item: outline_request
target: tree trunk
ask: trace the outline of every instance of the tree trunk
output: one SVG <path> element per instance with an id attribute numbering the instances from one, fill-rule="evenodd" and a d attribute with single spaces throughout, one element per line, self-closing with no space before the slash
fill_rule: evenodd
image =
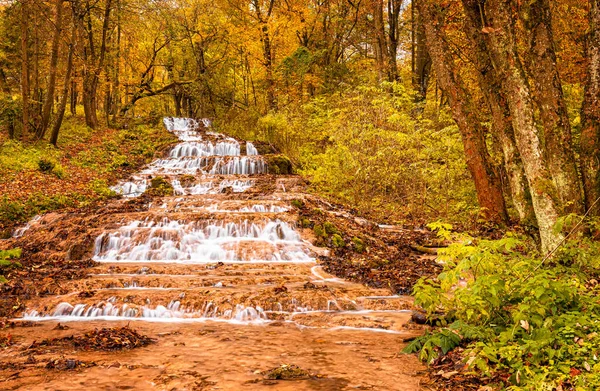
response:
<path id="1" fill-rule="evenodd" d="M 374 44 L 375 48 L 376 60 L 378 76 L 378 80 L 382 82 L 385 71 L 385 55 L 387 46 L 385 38 L 385 28 L 383 18 L 383 0 L 372 0 L 372 9 L 374 20 L 375 40 Z"/>
<path id="2" fill-rule="evenodd" d="M 0 67 L 0 83 L 2 91 L 6 97 L 4 98 L 11 103 L 11 106 L 14 110 L 14 102 L 4 69 Z M 10 139 L 15 139 L 15 113 L 12 109 L 7 115 L 7 126 L 8 134 Z"/>
<path id="3" fill-rule="evenodd" d="M 56 0 L 56 13 L 55 30 L 52 43 L 48 85 L 45 100 L 43 105 L 41 121 L 36 135 L 38 139 L 42 139 L 45 135 L 47 129 L 50 122 L 50 116 L 54 102 L 54 98 L 59 50 L 60 38 L 62 30 L 62 24 L 63 0 Z"/>
<path id="4" fill-rule="evenodd" d="M 586 208 L 591 208 L 594 203 L 600 196 L 600 79 L 600 0 L 590 0 L 589 20 L 590 24 L 586 40 L 587 78 L 585 86 L 584 97 L 581 113 L 581 166 L 584 188 Z M 600 215 L 600 207 L 596 206 L 591 212 L 595 216 Z"/>
<path id="5" fill-rule="evenodd" d="M 419 12 L 416 16 L 415 35 L 414 45 L 416 50 L 415 65 L 413 75 L 413 83 L 416 88 L 418 95 L 418 99 L 416 100 L 422 101 L 426 99 L 428 85 L 432 63 L 429 53 L 426 46 L 425 29 L 424 22 Z M 413 2 L 422 1 L 424 0 L 413 0 Z"/>
<path id="6" fill-rule="evenodd" d="M 551 25 L 551 12 L 548 0 L 536 0 L 527 2 L 521 14 L 529 36 L 529 47 L 525 56 L 529 75 L 532 81 L 531 91 L 540 113 L 540 118 L 544 129 L 545 155 L 549 170 L 552 176 L 564 213 L 583 213 L 583 202 L 582 191 L 571 141 L 571 128 L 558 70 Z"/>
<path id="7" fill-rule="evenodd" d="M 71 78 L 73 63 L 74 48 L 76 37 L 76 23 L 74 19 L 71 34 L 71 41 L 69 45 L 69 49 L 67 61 L 67 66 L 62 93 L 57 112 L 57 117 L 53 127 L 50 139 L 50 143 L 56 147 L 60 130 L 64 116 L 69 95 L 69 87 L 71 83 Z"/>
<path id="8" fill-rule="evenodd" d="M 423 18 L 425 27 L 426 40 L 438 81 L 443 91 L 448 97 L 453 116 L 458 126 L 463 141 L 467 165 L 474 181 L 480 206 L 485 217 L 497 223 L 507 222 L 507 217 L 501 183 L 497 174 L 490 162 L 484 137 L 484 129 L 476 114 L 477 110 L 458 72 L 454 69 L 453 62 L 440 30 L 444 23 L 443 14 L 424 0 L 418 3 L 419 11 Z"/>
<path id="9" fill-rule="evenodd" d="M 30 90 L 29 83 L 29 67 L 28 44 L 28 29 L 29 11 L 28 7 L 29 5 L 27 0 L 23 0 L 21 3 L 21 13 L 20 28 L 21 38 L 20 36 L 21 44 L 21 83 L 22 105 L 22 118 L 23 126 L 22 133 L 25 134 L 29 131 L 30 121 L 29 115 L 30 111 L 29 90 Z"/>
<path id="10" fill-rule="evenodd" d="M 559 215 L 559 210 L 553 196 L 557 193 L 546 163 L 534 117 L 534 109 L 530 91 L 523 67 L 517 53 L 514 25 L 515 21 L 510 13 L 511 7 L 510 0 L 488 0 L 485 6 L 488 18 L 485 29 L 486 42 L 494 65 L 503 83 L 503 88 L 508 101 L 517 146 L 523 162 L 531 194 L 532 202 L 540 234 L 542 252 L 549 252 L 559 244 L 564 237 L 553 230 Z"/>
<path id="11" fill-rule="evenodd" d="M 478 82 L 491 112 L 492 121 L 491 130 L 500 142 L 510 191 L 510 198 L 519 218 L 520 223 L 527 226 L 535 226 L 536 224 L 531 198 L 522 160 L 516 145 L 514 130 L 510 118 L 511 114 L 506 98 L 502 92 L 501 82 L 489 56 L 488 50 L 482 32 L 483 28 L 478 0 L 462 0 L 466 17 L 465 24 L 465 32 L 471 43 L 474 51 L 474 63 L 478 71 Z"/>
<path id="12" fill-rule="evenodd" d="M 78 97 L 77 88 L 77 84 L 75 80 L 72 80 L 71 84 L 70 93 L 70 111 L 73 116 L 76 115 L 76 108 Z"/>
<path id="13" fill-rule="evenodd" d="M 402 5 L 402 0 L 388 0 L 388 24 L 389 28 L 388 33 L 388 52 L 387 50 L 388 57 L 389 79 L 390 82 L 399 81 L 399 76 L 397 62 L 397 55 L 399 40 L 399 18 Z"/>

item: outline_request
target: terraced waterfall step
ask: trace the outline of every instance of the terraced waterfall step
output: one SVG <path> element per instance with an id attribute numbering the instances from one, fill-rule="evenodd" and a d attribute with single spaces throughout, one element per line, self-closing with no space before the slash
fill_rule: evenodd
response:
<path id="1" fill-rule="evenodd" d="M 295 176 L 270 176 L 268 165 L 251 142 L 243 142 L 211 131 L 208 121 L 166 117 L 165 127 L 179 137 L 179 144 L 134 175 L 112 187 L 124 197 L 111 201 L 98 216 L 42 215 L 15 233 L 15 240 L 45 237 L 49 232 L 66 239 L 40 244 L 35 250 L 50 257 L 65 254 L 76 262 L 88 262 L 57 287 L 48 280 L 49 293 L 30 298 L 11 332 L 15 344 L 0 353 L 0 389 L 23 390 L 106 390 L 110 389 L 159 390 L 263 390 L 267 385 L 278 390 L 418 390 L 420 365 L 414 358 L 398 354 L 405 340 L 420 334 L 421 329 L 410 323 L 412 298 L 390 294 L 388 288 L 371 288 L 327 274 L 318 259 L 329 254 L 329 249 L 316 246 L 311 232 L 298 226 L 298 212 L 290 200 L 302 197 L 303 183 Z M 34 348 L 33 341 L 83 334 L 93 329 L 118 327 L 126 325 L 156 340 L 150 345 L 125 352 L 79 351 L 50 343 Z M 294 364 L 316 375 L 287 382 L 268 382 L 260 373 L 283 364 Z M 173 196 L 143 198 L 155 177 L 161 177 L 173 187 Z M 59 357 L 76 361 L 70 375 L 46 368 L 46 363 Z"/>

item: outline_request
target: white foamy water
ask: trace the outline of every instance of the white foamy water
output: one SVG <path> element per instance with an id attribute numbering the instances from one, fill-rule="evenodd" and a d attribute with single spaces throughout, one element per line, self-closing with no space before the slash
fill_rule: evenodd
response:
<path id="1" fill-rule="evenodd" d="M 292 225 L 267 213 L 283 213 L 289 210 L 288 206 L 227 200 L 204 208 L 210 212 L 224 212 L 215 219 L 200 218 L 193 214 L 187 215 L 178 210 L 177 218 L 169 216 L 168 205 L 173 204 L 176 211 L 181 203 L 194 206 L 199 194 L 242 193 L 253 187 L 256 181 L 247 176 L 265 173 L 268 167 L 252 143 L 246 143 L 246 153 L 242 156 L 239 142 L 215 133 L 198 131 L 210 127 L 210 122 L 181 118 L 164 118 L 165 127 L 182 141 L 173 147 L 165 157 L 154 161 L 137 174 L 113 187 L 115 191 L 127 197 L 137 197 L 148 189 L 153 177 L 161 176 L 172 184 L 176 197 L 158 201 L 148 205 L 154 216 L 131 221 L 124 221 L 120 227 L 106 231 L 97 236 L 94 246 L 93 259 L 99 262 L 118 263 L 139 263 L 143 265 L 138 273 L 132 274 L 102 274 L 98 276 L 135 276 L 150 273 L 148 266 L 155 263 L 188 264 L 241 263 L 247 264 L 280 263 L 316 263 L 313 254 Z M 95 303 L 76 303 L 62 302 L 53 309 L 29 310 L 23 315 L 26 320 L 58 320 L 63 321 L 99 319 L 109 320 L 180 321 L 203 321 L 207 320 L 243 323 L 264 322 L 268 316 L 261 307 L 228 304 L 227 308 L 221 308 L 211 303 L 202 304 L 202 308 L 185 307 L 176 299 L 165 305 L 142 301 L 145 305 L 117 302 L 117 297 Z M 134 280 L 105 288 L 100 290 L 120 292 L 136 290 L 136 294 L 143 294 L 143 290 L 169 291 L 180 290 L 172 285 L 164 288 L 159 282 L 147 287 Z M 255 217 L 240 215 L 229 218 L 228 213 L 264 213 Z M 230 285 L 218 280 L 211 287 L 224 289 Z M 311 310 L 295 303 L 292 310 Z M 150 274 L 155 276 L 178 276 L 175 274 Z M 210 136 L 203 141 L 202 134 Z M 231 202 L 234 208 L 224 206 Z"/>
<path id="2" fill-rule="evenodd" d="M 12 236 L 13 238 L 17 238 L 21 237 L 34 225 L 43 217 L 40 215 L 35 215 L 25 226 L 15 229 Z"/>
<path id="3" fill-rule="evenodd" d="M 164 262 L 175 261 L 186 263 L 195 263 L 243 261 L 313 261 L 297 232 L 288 224 L 279 220 L 257 223 L 246 220 L 241 222 L 207 221 L 181 222 L 165 218 L 160 221 L 134 221 L 120 228 L 116 231 L 103 233 L 95 241 L 94 259 L 101 262 L 130 261 Z"/>
<path id="4" fill-rule="evenodd" d="M 200 175 L 204 177 L 218 175 L 254 175 L 267 173 L 267 165 L 251 142 L 246 144 L 246 156 L 241 156 L 239 141 L 213 132 L 205 132 L 215 138 L 215 141 L 203 140 L 201 134 L 197 131 L 211 126 L 211 121 L 168 117 L 163 120 L 166 129 L 176 135 L 182 141 L 172 148 L 167 157 L 155 160 L 139 172 L 138 176 L 120 182 L 110 189 L 126 197 L 137 197 L 147 191 L 151 177 L 162 176 L 172 184 L 177 195 L 215 194 L 230 186 L 234 192 L 243 192 L 248 190 L 254 183 L 248 180 L 229 180 L 221 181 L 217 186 L 210 181 L 192 186 L 188 189 L 182 187 L 178 179 L 173 177 L 181 175 Z"/>
<path id="5" fill-rule="evenodd" d="M 51 313 L 43 313 L 33 310 L 24 313 L 23 320 L 94 320 L 98 319 L 111 320 L 136 319 L 150 320 L 155 319 L 217 319 L 228 320 L 242 323 L 259 322 L 267 320 L 267 316 L 261 307 L 254 307 L 238 304 L 233 308 L 221 309 L 209 302 L 201 308 L 185 308 L 179 301 L 173 300 L 166 306 L 162 305 L 150 306 L 140 306 L 124 304 L 116 306 L 110 299 L 96 304 L 72 304 L 65 302 L 58 304 Z"/>

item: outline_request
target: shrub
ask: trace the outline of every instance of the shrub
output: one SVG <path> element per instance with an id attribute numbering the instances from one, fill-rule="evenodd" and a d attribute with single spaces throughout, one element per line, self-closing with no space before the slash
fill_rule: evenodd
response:
<path id="1" fill-rule="evenodd" d="M 333 223 L 329 222 L 325 222 L 323 225 L 323 227 L 328 236 L 329 235 L 339 234 L 339 230 L 337 228 Z"/>
<path id="2" fill-rule="evenodd" d="M 160 176 L 152 178 L 150 186 L 144 193 L 154 196 L 169 196 L 173 195 L 174 190 L 172 185 L 166 180 Z"/>
<path id="3" fill-rule="evenodd" d="M 351 240 L 354 246 L 355 251 L 359 253 L 363 253 L 366 249 L 366 247 L 364 243 L 361 239 L 357 237 L 353 237 Z"/>
<path id="4" fill-rule="evenodd" d="M 55 163 L 49 160 L 41 158 L 38 162 L 38 169 L 43 172 L 49 172 L 53 170 L 55 166 Z"/>
<path id="5" fill-rule="evenodd" d="M 117 196 L 117 193 L 109 187 L 106 181 L 101 179 L 93 179 L 88 186 L 92 190 L 102 199 L 111 198 Z"/>
<path id="6" fill-rule="evenodd" d="M 566 389 L 587 390 L 600 389 L 600 304 L 598 300 L 600 267 L 600 243 L 581 236 L 568 242 L 551 257 L 540 257 L 531 241 L 512 234 L 508 234 L 500 240 L 479 240 L 465 236 L 460 242 L 438 252 L 445 265 L 444 271 L 437 278 L 421 280 L 415 287 L 415 299 L 441 327 L 437 332 L 418 338 L 406 347 L 405 352 L 420 352 L 420 358 L 430 363 L 460 344 L 466 348 L 463 354 L 467 367 L 485 377 L 500 373 L 506 373 L 507 382 L 497 386 L 515 390 L 539 390 Z"/>
<path id="7" fill-rule="evenodd" d="M 21 254 L 21 249 L 13 249 L 11 250 L 0 250 L 0 283 L 4 283 L 7 281 L 4 275 L 6 269 L 16 267 L 21 267 L 20 263 L 14 260 L 20 258 Z"/>
<path id="8" fill-rule="evenodd" d="M 337 248 L 341 248 L 346 246 L 346 244 L 342 237 L 338 234 L 333 234 L 332 238 L 331 236 L 331 241 L 332 247 Z"/>

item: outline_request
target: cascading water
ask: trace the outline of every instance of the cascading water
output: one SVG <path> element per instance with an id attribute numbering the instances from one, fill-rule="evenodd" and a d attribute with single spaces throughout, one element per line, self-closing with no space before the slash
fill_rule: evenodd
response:
<path id="1" fill-rule="evenodd" d="M 195 218 L 190 215 L 171 216 L 165 201 L 149 209 L 155 213 L 144 219 L 126 221 L 118 228 L 105 231 L 95 239 L 93 259 L 104 264 L 156 264 L 189 265 L 228 264 L 314 263 L 315 259 L 292 225 L 272 215 L 288 211 L 288 207 L 272 204 L 258 204 L 227 209 L 222 203 L 213 204 L 204 210 L 221 214 L 218 219 Z M 178 136 L 181 142 L 173 147 L 166 158 L 157 159 L 128 181 L 115 186 L 114 190 L 128 197 L 138 197 L 149 187 L 152 177 L 161 175 L 173 185 L 176 205 L 193 205 L 203 196 L 224 193 L 229 189 L 234 193 L 242 193 L 251 189 L 255 182 L 247 176 L 266 172 L 266 165 L 251 142 L 246 143 L 246 156 L 241 155 L 239 141 L 215 133 L 198 131 L 209 126 L 210 122 L 179 118 L 165 118 L 164 122 L 166 129 Z M 46 316 L 58 318 L 221 318 L 243 322 L 265 320 L 267 314 L 258 306 L 239 305 L 228 309 L 183 307 L 179 301 L 152 305 L 148 297 L 148 304 L 116 303 L 113 298 L 95 303 L 58 303 L 53 311 L 40 313 L 33 309 L 24 315 L 28 319 Z M 138 281 L 130 284 L 121 282 L 122 289 L 142 289 Z M 213 287 L 224 288 L 223 282 L 216 282 Z"/>

